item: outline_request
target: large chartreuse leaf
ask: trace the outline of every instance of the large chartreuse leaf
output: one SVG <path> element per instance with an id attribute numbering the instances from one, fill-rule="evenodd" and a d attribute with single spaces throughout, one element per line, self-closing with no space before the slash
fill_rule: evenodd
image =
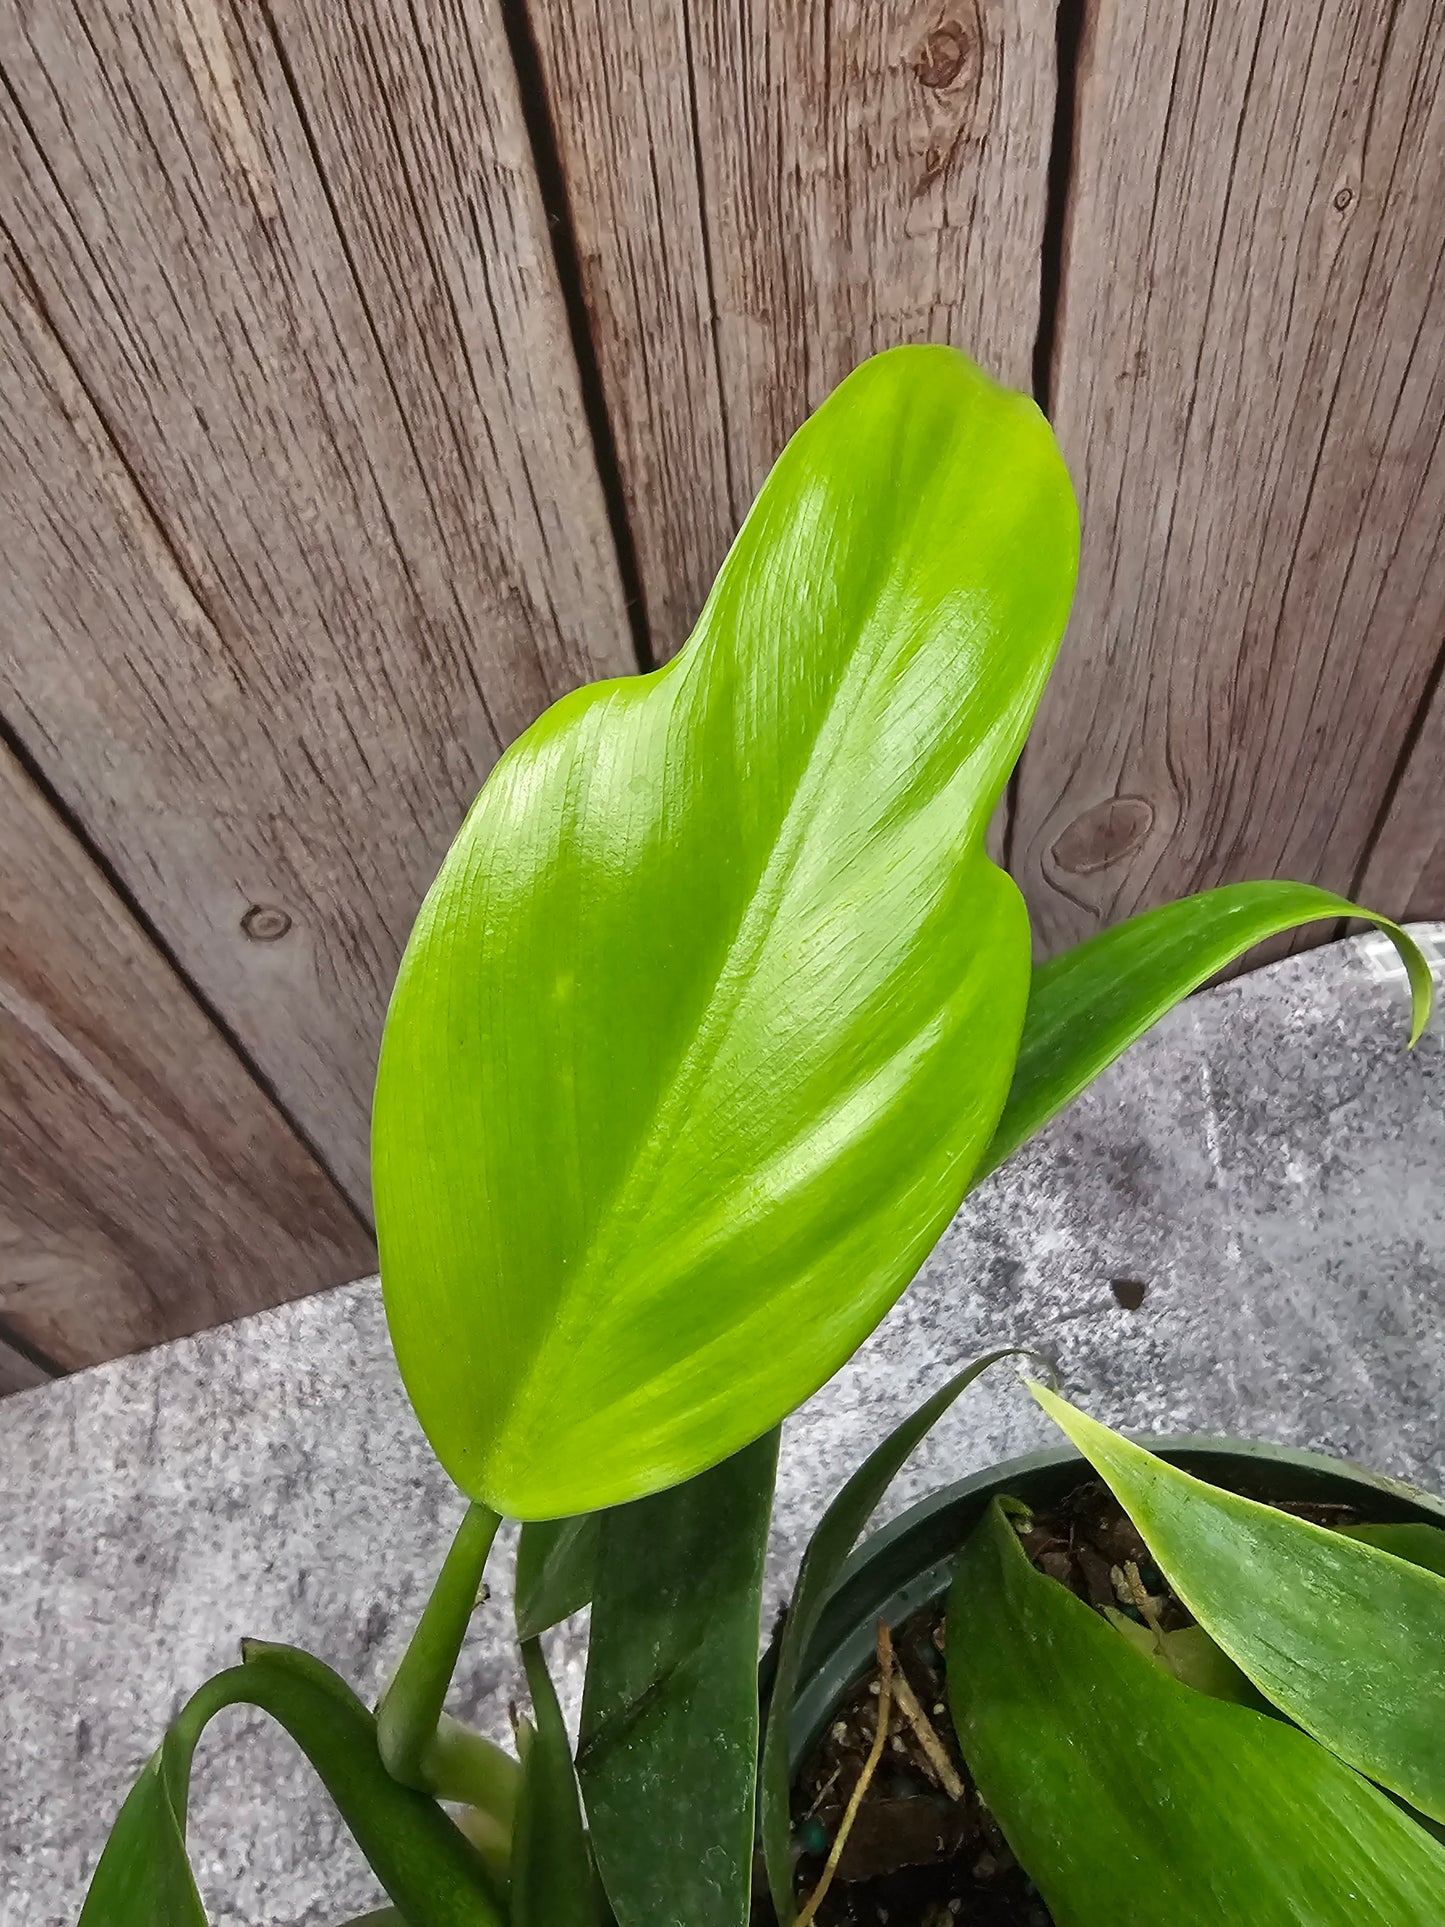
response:
<path id="1" fill-rule="evenodd" d="M 1065 1106 L 1165 1012 L 1256 943 L 1314 920 L 1363 916 L 1383 930 L 1395 944 L 1407 973 L 1412 997 L 1411 1044 L 1417 1040 L 1429 1015 L 1432 988 L 1429 968 L 1414 941 L 1396 925 L 1313 885 L 1254 881 L 1222 887 L 1154 909 L 1102 932 L 1034 970 L 1015 1071 L 1004 1110 L 974 1180 L 978 1183 Z"/>
<path id="2" fill-rule="evenodd" d="M 758 1730 L 758 1640 L 762 1581 L 776 1471 L 777 1430 L 681 1487 L 602 1513 L 577 1764 L 596 1860 L 619 1927 L 746 1927 L 750 1907 Z"/>
<path id="3" fill-rule="evenodd" d="M 759 1437 L 839 1366 L 895 1299 L 956 1208 L 996 1123 L 1009 1083 L 1027 995 L 1029 930 L 1018 890 L 984 855 L 985 828 L 1025 734 L 1067 614 L 1078 551 L 1076 505 L 1050 430 L 1037 410 L 948 349 L 909 347 L 864 364 L 799 432 L 782 455 L 727 559 L 688 646 L 654 675 L 583 688 L 551 708 L 496 765 L 427 898 L 401 968 L 381 1050 L 374 1123 L 374 1188 L 388 1320 L 407 1388 L 439 1457 L 465 1491 L 522 1519 L 580 1513 L 661 1490 Z"/>
<path id="4" fill-rule="evenodd" d="M 1196 1619 L 1273 1704 L 1344 1759 L 1439 1821 L 1445 1814 L 1445 1579 L 1392 1553 L 1202 1482 L 1091 1419 L 1042 1386 L 1034 1395 L 1105 1480 L 1130 1516 L 1171 1586 Z"/>
<path id="5" fill-rule="evenodd" d="M 984 1799 L 1061 1927 L 1117 1927 L 1127 1921 L 1179 1927 L 1437 1927 L 1445 1913 L 1445 1851 L 1394 1804 L 1311 1738 L 1275 1718 L 1210 1697 L 1172 1678 L 1067 1589 L 1032 1569 L 997 1503 L 964 1548 L 950 1595 L 946 1634 L 949 1698 L 962 1749 Z"/>
<path id="6" fill-rule="evenodd" d="M 215 1677 L 188 1702 L 123 1806 L 93 1877 L 80 1927 L 205 1927 L 205 1917 L 186 1858 L 185 1819 L 192 1758 L 203 1728 L 223 1708 L 240 1703 L 261 1707 L 285 1728 L 314 1766 L 371 1867 L 410 1927 L 502 1927 L 504 1917 L 482 1863 L 462 1834 L 437 1804 L 393 1780 L 380 1759 L 373 1718 L 336 1675 L 311 1657 L 287 1648 L 250 1644 L 243 1665 Z"/>

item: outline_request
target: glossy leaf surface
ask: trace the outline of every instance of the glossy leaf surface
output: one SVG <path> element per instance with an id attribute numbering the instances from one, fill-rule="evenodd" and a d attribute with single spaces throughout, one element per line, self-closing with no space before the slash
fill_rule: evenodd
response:
<path id="1" fill-rule="evenodd" d="M 577 1763 L 596 1860 L 619 1927 L 746 1927 L 750 1907 L 758 1737 L 758 1648 L 762 1582 L 777 1464 L 777 1430 L 679 1488 L 603 1513 Z"/>
<path id="2" fill-rule="evenodd" d="M 522 1783 L 514 1834 L 509 1905 L 509 1927 L 602 1927 L 604 1918 L 585 1829 L 566 1729 L 539 1640 L 528 1640 L 521 1647 L 535 1718 L 535 1732 L 524 1752 Z"/>
<path id="3" fill-rule="evenodd" d="M 790 1716 L 806 1649 L 831 1591 L 861 1533 L 907 1458 L 954 1402 L 980 1374 L 1003 1359 L 1028 1355 L 1011 1349 L 986 1354 L 958 1373 L 874 1449 L 826 1510 L 803 1555 L 778 1650 L 778 1659 L 768 1706 L 759 1789 L 761 1838 L 774 1907 L 781 1927 L 791 1927 L 796 1911 L 792 1889 L 789 1732 Z"/>
<path id="4" fill-rule="evenodd" d="M 1207 1696 L 1175 1680 L 1066 1588 L 1032 1568 L 997 1503 L 964 1547 L 950 1594 L 947 1623 L 948 1691 L 963 1753 L 1010 1846 L 1039 1888 L 1058 1927 L 1116 1927 L 1128 1921 L 1169 1922 L 1171 1927 L 1434 1927 L 1445 1891 L 1445 1851 L 1387 1798 L 1309 1737 L 1278 1719 Z"/>
<path id="5" fill-rule="evenodd" d="M 1179 1598 L 1220 1647 L 1242 1668 L 1268 1700 L 1334 1752 L 1438 1821 L 1445 1813 L 1445 1578 L 1355 1539 L 1207 1484 L 1154 1456 L 1037 1385 L 1033 1394 L 1113 1490 Z"/>
<path id="6" fill-rule="evenodd" d="M 1252 882 L 1221 887 L 1154 909 L 1104 931 L 1034 970 L 1016 1067 L 1004 1110 L 975 1181 L 991 1172 L 1064 1107 L 1168 1010 L 1258 942 L 1313 920 L 1365 917 L 1392 938 L 1407 972 L 1413 1008 L 1409 1042 L 1415 1043 L 1429 1015 L 1432 987 L 1429 968 L 1413 940 L 1398 926 L 1315 886 L 1285 882 Z"/>
<path id="7" fill-rule="evenodd" d="M 984 834 L 1039 697 L 1067 614 L 1077 557 L 1077 509 L 1051 433 L 1031 401 L 998 388 L 953 350 L 908 347 L 877 357 L 852 375 L 790 442 L 747 519 L 685 650 L 654 675 L 585 688 L 559 701 L 500 759 L 428 895 L 402 965 L 381 1050 L 374 1123 L 374 1189 L 388 1318 L 402 1374 L 437 1455 L 465 1491 L 521 1519 L 575 1515 L 679 1483 L 758 1437 L 833 1373 L 896 1298 L 957 1207 L 1004 1104 L 1027 996 L 1029 932 L 1018 890 L 985 856 Z"/>
<path id="8" fill-rule="evenodd" d="M 522 1527 L 518 1543 L 514 1596 L 514 1617 L 519 1640 L 534 1638 L 586 1606 L 592 1598 L 599 1531 L 599 1514 L 585 1514 L 580 1517 L 528 1522 Z"/>
<path id="9" fill-rule="evenodd" d="M 201 1733 L 216 1713 L 234 1704 L 256 1705 L 277 1720 L 305 1752 L 383 1887 L 411 1927 L 502 1927 L 503 1916 L 480 1862 L 464 1837 L 435 1803 L 392 1780 L 381 1760 L 372 1716 L 337 1676 L 319 1662 L 289 1648 L 251 1644 L 244 1664 L 219 1675 L 192 1697 L 131 1792 L 101 1857 L 81 1917 L 81 1927 L 204 1927 L 205 1918 L 185 1854 L 185 1814 L 192 1757 Z"/>

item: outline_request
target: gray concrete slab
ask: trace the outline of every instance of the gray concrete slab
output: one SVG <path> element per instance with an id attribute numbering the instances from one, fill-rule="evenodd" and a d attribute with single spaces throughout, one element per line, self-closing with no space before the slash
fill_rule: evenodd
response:
<path id="1" fill-rule="evenodd" d="M 778 1599 L 818 1510 L 868 1447 L 946 1374 L 988 1343 L 1029 1340 L 1055 1353 L 1068 1384 L 1099 1416 L 1143 1430 L 1194 1428 L 1313 1445 L 1444 1491 L 1445 1038 L 1439 1025 L 1408 1055 L 1404 985 L 1387 946 L 1372 936 L 1304 955 L 1192 1000 L 965 1206 L 898 1307 L 845 1371 L 787 1427 L 769 1590 Z M 462 1504 L 430 1458 L 393 1371 L 375 1284 L 366 1282 L 0 1402 L 0 1921 L 7 1927 L 70 1927 L 112 1814 L 185 1693 L 232 1658 L 242 1633 L 306 1643 L 372 1695 L 401 1647 Z M 191 1839 L 201 1885 L 216 1923 L 320 1927 L 374 1901 L 376 1888 L 285 1739 L 234 1713 L 214 1729 L 199 1758 Z M 978 1386 L 939 1429 L 895 1491 L 892 1510 L 945 1480 L 1045 1440 L 1047 1426 L 1006 1374 Z M 456 1706 L 499 1736 L 519 1678 L 507 1644 L 506 1557 L 457 1681 Z M 574 1707 L 580 1687 L 580 1627 L 554 1641 L 563 1694 Z M 1110 1281 L 1145 1285 L 1138 1310 L 1121 1307 Z M 1445 959 L 1445 925 L 1418 932 Z"/>

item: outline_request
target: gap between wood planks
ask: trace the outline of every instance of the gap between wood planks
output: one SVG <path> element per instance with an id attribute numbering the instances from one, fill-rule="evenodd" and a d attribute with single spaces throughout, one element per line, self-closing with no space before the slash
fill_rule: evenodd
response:
<path id="1" fill-rule="evenodd" d="M 17 1331 L 4 1316 L 0 1316 L 0 1351 L 8 1350 L 33 1367 L 46 1378 L 55 1379 L 64 1375 L 64 1368 L 40 1348 L 32 1343 Z"/>
<path id="2" fill-rule="evenodd" d="M 522 117 L 530 148 L 579 381 L 582 403 L 613 541 L 638 668 L 645 673 L 658 666 L 647 619 L 634 537 L 627 509 L 621 467 L 592 333 L 570 200 L 538 47 L 526 0 L 499 0 L 499 9 L 513 65 Z"/>
<path id="3" fill-rule="evenodd" d="M 1093 0 L 1058 0 L 1055 21 L 1055 102 L 1047 177 L 1044 225 L 1040 252 L 1039 317 L 1032 364 L 1034 400 L 1047 418 L 1051 415 L 1059 314 L 1068 247 L 1068 213 L 1076 156 L 1077 101 L 1087 12 Z M 1018 784 L 1026 744 L 1006 786 L 1001 848 L 1003 869 L 1012 871 Z"/>
<path id="4" fill-rule="evenodd" d="M 216 1006 L 192 977 L 118 870 L 89 835 L 79 816 L 49 779 L 9 719 L 0 712 L 0 743 L 8 749 L 34 788 L 109 887 L 148 942 L 167 963 L 177 979 L 265 1097 L 339 1193 L 360 1228 L 370 1237 L 373 1228 L 351 1198 L 323 1151 L 283 1101 L 271 1081 Z M 96 426 L 127 479 L 169 567 L 175 569 L 178 587 L 193 601 L 207 624 L 214 628 L 214 620 L 171 537 L 103 407 L 53 321 L 42 294 L 13 236 L 0 222 L 0 233 L 36 318 L 85 398 Z M 17 1351 L 23 1346 L 7 1339 Z"/>
<path id="5" fill-rule="evenodd" d="M 187 971 L 114 866 L 92 840 L 77 815 L 50 782 L 6 717 L 0 714 L 0 745 L 7 749 L 43 801 L 119 901 L 148 944 L 155 949 L 169 967 L 183 991 L 197 1004 L 222 1043 L 232 1052 L 254 1084 L 331 1183 L 346 1208 L 369 1239 L 374 1228 L 354 1204 L 320 1147 L 313 1141 L 220 1012 Z M 10 1334 L 0 1319 L 0 1341 L 25 1354 L 26 1343 Z M 54 1365 L 47 1367 L 53 1377 L 62 1369 Z M 35 1354 L 35 1361 L 44 1364 L 43 1354 Z M 117 455 L 124 459 L 111 436 Z"/>

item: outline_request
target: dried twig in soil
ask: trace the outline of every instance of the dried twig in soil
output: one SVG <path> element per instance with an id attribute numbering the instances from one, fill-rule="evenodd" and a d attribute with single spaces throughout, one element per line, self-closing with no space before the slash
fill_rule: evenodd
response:
<path id="1" fill-rule="evenodd" d="M 879 1668 L 879 1686 L 877 1727 L 872 1745 L 848 1802 L 822 1874 L 816 1886 L 797 1916 L 796 1927 L 809 1927 L 830 1887 L 854 1822 L 883 1753 L 887 1739 L 892 1696 L 893 1658 L 891 1638 L 887 1626 L 880 1621 L 877 1630 L 877 1652 Z"/>
<path id="2" fill-rule="evenodd" d="M 1164 1629 L 1152 1600 L 1143 1584 L 1138 1563 L 1128 1559 L 1124 1564 L 1123 1572 L 1127 1588 L 1132 1600 L 1154 1638 L 1157 1650 L 1161 1657 L 1166 1653 Z"/>
<path id="3" fill-rule="evenodd" d="M 901 1662 L 893 1678 L 893 1693 L 899 1707 L 913 1729 L 935 1780 L 951 1800 L 960 1801 L 965 1797 L 965 1788 L 936 1731 L 916 1696 Z"/>

